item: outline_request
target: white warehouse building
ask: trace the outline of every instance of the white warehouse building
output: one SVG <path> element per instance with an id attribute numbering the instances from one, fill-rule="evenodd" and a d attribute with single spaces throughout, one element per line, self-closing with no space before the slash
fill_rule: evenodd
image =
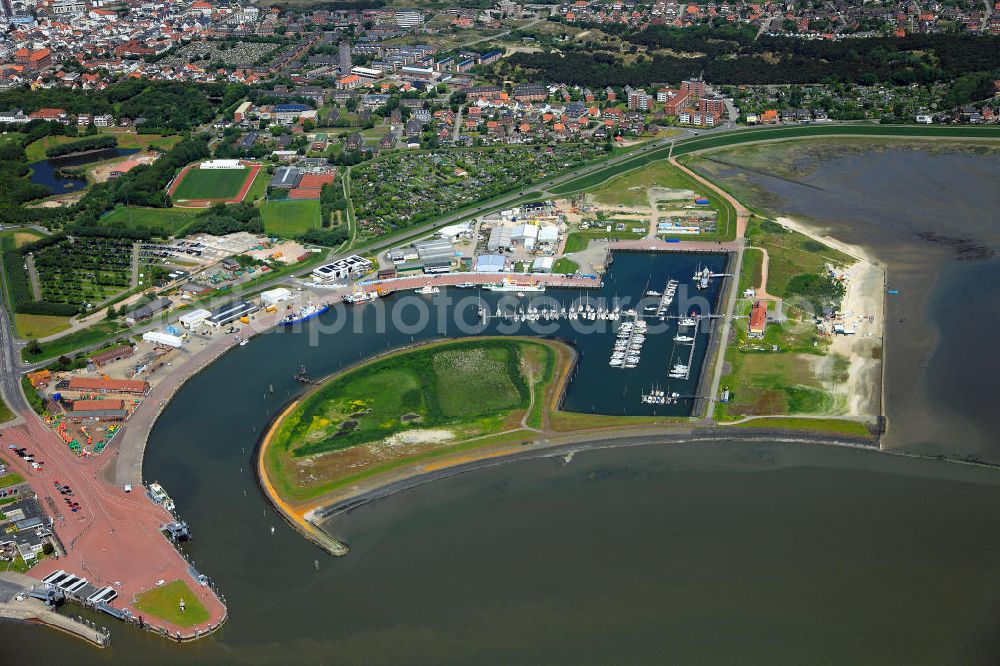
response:
<path id="1" fill-rule="evenodd" d="M 160 331 L 148 331 L 142 335 L 142 340 L 158 345 L 162 345 L 177 348 L 183 347 L 183 337 Z"/>
<path id="2" fill-rule="evenodd" d="M 275 306 L 279 303 L 289 300 L 292 296 L 292 292 L 286 288 L 279 288 L 281 287 L 266 291 L 265 291 L 260 294 L 261 301 L 266 307 Z"/>
<path id="3" fill-rule="evenodd" d="M 207 309 L 197 309 L 181 316 L 179 320 L 182 325 L 187 328 L 192 328 L 206 321 L 211 314 Z"/>

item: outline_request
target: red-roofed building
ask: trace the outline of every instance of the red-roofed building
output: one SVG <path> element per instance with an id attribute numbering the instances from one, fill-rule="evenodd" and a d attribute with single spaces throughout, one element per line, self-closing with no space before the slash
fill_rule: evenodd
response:
<path id="1" fill-rule="evenodd" d="M 752 338 L 763 338 L 765 332 L 767 320 L 767 304 L 758 300 L 753 304 L 750 314 L 748 326 L 748 336 Z"/>
<path id="2" fill-rule="evenodd" d="M 144 395 L 149 392 L 150 386 L 148 382 L 140 380 L 127 380 L 102 377 L 98 378 L 90 377 L 74 377 L 69 380 L 68 390 L 84 392 L 117 393 Z"/>
<path id="3" fill-rule="evenodd" d="M 28 119 L 33 120 L 38 119 L 59 122 L 65 124 L 69 123 L 67 112 L 63 109 L 57 108 L 41 108 L 30 114 Z"/>
<path id="4" fill-rule="evenodd" d="M 52 64 L 51 51 L 46 48 L 34 50 L 34 49 L 22 48 L 15 52 L 15 62 L 29 70 L 35 71 L 46 68 Z"/>

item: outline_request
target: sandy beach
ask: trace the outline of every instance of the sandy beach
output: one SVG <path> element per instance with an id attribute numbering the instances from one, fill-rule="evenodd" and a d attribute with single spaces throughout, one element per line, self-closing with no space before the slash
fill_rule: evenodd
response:
<path id="1" fill-rule="evenodd" d="M 875 419 L 881 412 L 882 359 L 884 340 L 884 308 L 885 268 L 862 247 L 849 244 L 825 234 L 792 217 L 783 216 L 775 219 L 784 226 L 854 257 L 856 261 L 846 268 L 846 291 L 841 310 L 845 328 L 856 331 L 855 335 L 837 335 L 833 337 L 830 353 L 815 360 L 814 369 L 818 377 L 825 378 L 826 388 L 834 394 L 842 415 Z M 837 355 L 847 358 L 849 363 L 845 381 L 835 381 L 834 376 L 834 361 Z"/>

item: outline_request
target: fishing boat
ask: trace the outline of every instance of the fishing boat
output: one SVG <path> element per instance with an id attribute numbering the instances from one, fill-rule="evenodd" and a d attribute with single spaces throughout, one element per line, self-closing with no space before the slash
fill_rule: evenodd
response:
<path id="1" fill-rule="evenodd" d="M 326 312 L 329 308 L 328 304 L 317 305 L 311 304 L 307 304 L 294 313 L 285 316 L 280 322 L 280 325 L 287 326 L 302 322 L 317 316 Z"/>
<path id="2" fill-rule="evenodd" d="M 426 285 L 416 290 L 416 294 L 426 295 L 430 295 L 439 293 L 440 291 L 439 287 L 431 285 Z"/>

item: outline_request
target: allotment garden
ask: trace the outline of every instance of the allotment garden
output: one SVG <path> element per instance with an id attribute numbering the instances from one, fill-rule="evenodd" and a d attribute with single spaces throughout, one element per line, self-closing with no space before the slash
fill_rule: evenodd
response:
<path id="1" fill-rule="evenodd" d="M 530 185 L 536 181 L 585 164 L 606 154 L 604 146 L 592 144 L 567 144 L 552 146 L 530 146 L 406 153 L 394 153 L 354 168 L 351 173 L 351 195 L 360 232 L 367 237 L 379 236 Z"/>

